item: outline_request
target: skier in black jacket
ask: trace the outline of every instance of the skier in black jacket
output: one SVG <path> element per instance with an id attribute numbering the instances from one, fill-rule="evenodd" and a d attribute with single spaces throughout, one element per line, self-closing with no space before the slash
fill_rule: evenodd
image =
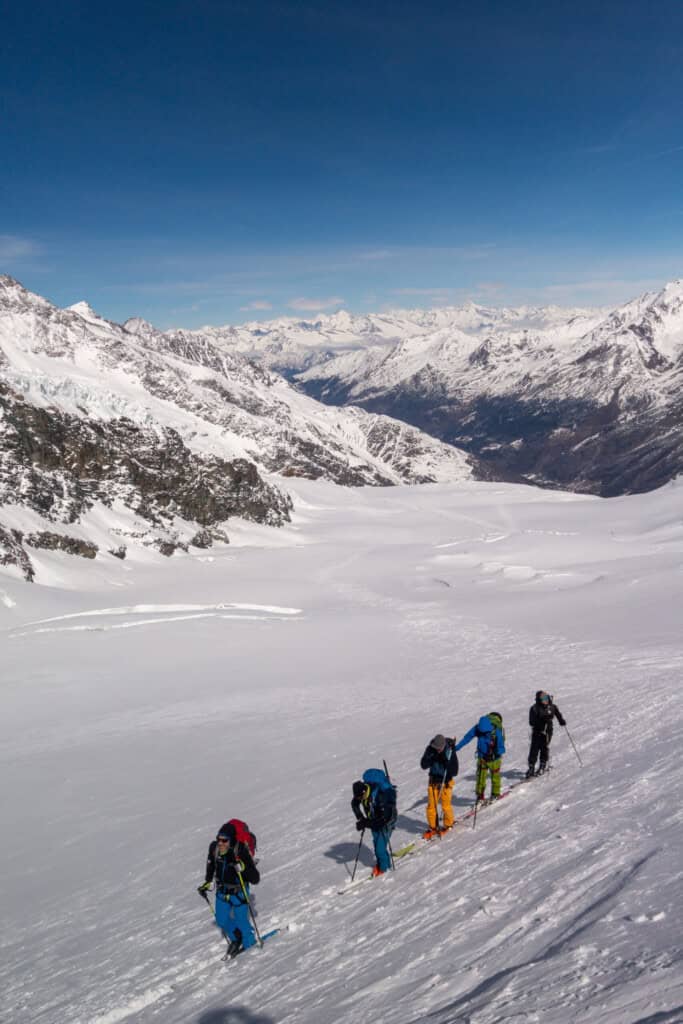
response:
<path id="1" fill-rule="evenodd" d="M 428 828 L 423 834 L 423 838 L 430 839 L 452 828 L 454 821 L 452 806 L 452 793 L 454 777 L 458 774 L 458 759 L 455 750 L 455 740 L 439 734 L 431 740 L 420 761 L 421 768 L 429 771 L 428 788 L 428 800 L 426 813 Z M 438 805 L 440 800 L 443 812 L 443 824 L 439 828 L 438 817 Z"/>
<path id="2" fill-rule="evenodd" d="M 565 726 L 565 720 L 558 707 L 554 704 L 552 696 L 544 691 L 540 690 L 536 692 L 535 703 L 531 707 L 529 713 L 529 724 L 532 731 L 530 748 L 528 758 L 528 769 L 526 777 L 530 778 L 537 774 L 541 774 L 546 770 L 549 756 L 549 747 L 553 732 L 553 718 L 557 718 L 560 725 Z M 535 769 L 536 761 L 540 754 L 538 773 Z"/>
<path id="3" fill-rule="evenodd" d="M 214 881 L 216 889 L 214 911 L 216 923 L 229 942 L 228 955 L 233 956 L 255 944 L 257 940 L 251 919 L 252 910 L 249 900 L 249 885 L 260 882 L 260 875 L 247 845 L 237 841 L 235 829 L 231 824 L 225 824 L 220 828 L 216 838 L 209 846 L 204 883 L 198 887 L 198 891 L 205 899 Z"/>

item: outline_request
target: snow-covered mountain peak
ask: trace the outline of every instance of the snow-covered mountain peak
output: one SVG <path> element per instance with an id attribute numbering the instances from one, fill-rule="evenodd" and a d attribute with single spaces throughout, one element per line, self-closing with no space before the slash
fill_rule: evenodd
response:
<path id="1" fill-rule="evenodd" d="M 29 291 L 19 282 L 9 275 L 0 275 L 0 311 L 8 310 L 14 307 L 47 307 L 51 305 L 46 299 Z"/>
<path id="2" fill-rule="evenodd" d="M 98 321 L 102 319 L 92 308 L 86 301 L 80 301 L 66 307 L 68 310 L 76 313 L 85 319 L 92 321 Z"/>
<path id="3" fill-rule="evenodd" d="M 148 340 L 152 338 L 157 337 L 163 333 L 151 323 L 143 318 L 139 317 L 133 317 L 126 320 L 122 325 L 124 330 L 130 334 Z"/>

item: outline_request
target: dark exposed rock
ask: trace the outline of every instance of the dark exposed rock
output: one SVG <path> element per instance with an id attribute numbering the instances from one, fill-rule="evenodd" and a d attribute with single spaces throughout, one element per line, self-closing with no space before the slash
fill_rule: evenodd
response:
<path id="1" fill-rule="evenodd" d="M 120 545 L 119 547 L 113 548 L 108 549 L 108 553 L 117 558 L 121 560 L 125 560 L 127 553 L 127 549 L 125 545 Z"/>
<path id="2" fill-rule="evenodd" d="M 190 541 L 190 545 L 202 549 L 210 548 L 213 544 L 213 537 L 210 530 L 206 529 L 198 531 Z"/>
<path id="3" fill-rule="evenodd" d="M 153 542 L 153 546 L 156 547 L 159 552 L 166 557 L 170 557 L 174 554 L 176 550 L 188 551 L 188 545 L 175 540 L 170 540 L 162 538 L 158 538 Z"/>
<path id="4" fill-rule="evenodd" d="M 35 572 L 31 560 L 22 543 L 23 537 L 21 531 L 7 529 L 0 526 L 0 566 L 14 566 L 20 571 L 26 581 L 32 582 L 35 576 Z"/>
<path id="5" fill-rule="evenodd" d="M 25 544 L 34 548 L 52 550 L 61 550 L 69 554 L 91 559 L 96 557 L 98 550 L 96 545 L 74 537 L 49 531 L 41 531 L 31 534 L 25 534 L 23 539 Z"/>
<path id="6" fill-rule="evenodd" d="M 146 430 L 124 418 L 103 423 L 31 405 L 0 381 L 0 504 L 19 501 L 52 522 L 75 523 L 97 502 L 111 507 L 117 499 L 155 527 L 170 527 L 175 517 L 211 528 L 235 516 L 274 526 L 289 520 L 292 499 L 262 480 L 254 464 L 240 458 L 230 461 L 189 451 L 178 433 L 170 429 Z M 64 550 L 85 557 L 95 557 L 97 546 L 55 532 L 39 531 L 23 538 L 29 546 Z M 0 548 L 0 564 L 16 564 L 28 579 L 33 577 L 31 562 L 22 545 L 22 539 L 4 530 Z M 154 544 L 164 554 L 172 554 L 181 544 L 163 537 Z M 123 559 L 127 550 L 123 546 L 110 552 Z"/>
<path id="7" fill-rule="evenodd" d="M 0 460 L 0 504 L 21 492 L 23 502 L 49 518 L 75 522 L 96 500 L 108 505 L 117 497 L 149 522 L 161 525 L 176 516 L 208 526 L 236 516 L 276 525 L 288 520 L 291 500 L 263 481 L 253 463 L 240 458 L 229 462 L 213 456 L 202 456 L 190 451 L 175 430 L 147 431 L 125 418 L 106 422 L 86 421 L 62 412 L 32 406 L 0 382 L 0 411 L 2 415 L 2 454 Z"/>

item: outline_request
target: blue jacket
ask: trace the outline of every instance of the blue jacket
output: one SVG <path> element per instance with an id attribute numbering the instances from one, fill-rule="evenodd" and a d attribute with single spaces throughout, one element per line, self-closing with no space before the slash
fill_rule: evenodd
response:
<path id="1" fill-rule="evenodd" d="M 469 730 L 455 747 L 456 752 L 477 737 L 477 755 L 484 760 L 495 760 L 501 757 L 505 752 L 504 735 L 502 729 L 495 727 L 488 716 L 482 716 L 476 725 Z"/>

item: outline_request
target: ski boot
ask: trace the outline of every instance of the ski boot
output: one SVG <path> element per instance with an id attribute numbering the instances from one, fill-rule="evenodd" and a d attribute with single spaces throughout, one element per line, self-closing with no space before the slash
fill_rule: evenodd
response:
<path id="1" fill-rule="evenodd" d="M 239 929 L 235 929 L 235 936 L 229 943 L 224 959 L 231 959 L 238 955 L 242 950 L 242 934 Z"/>

